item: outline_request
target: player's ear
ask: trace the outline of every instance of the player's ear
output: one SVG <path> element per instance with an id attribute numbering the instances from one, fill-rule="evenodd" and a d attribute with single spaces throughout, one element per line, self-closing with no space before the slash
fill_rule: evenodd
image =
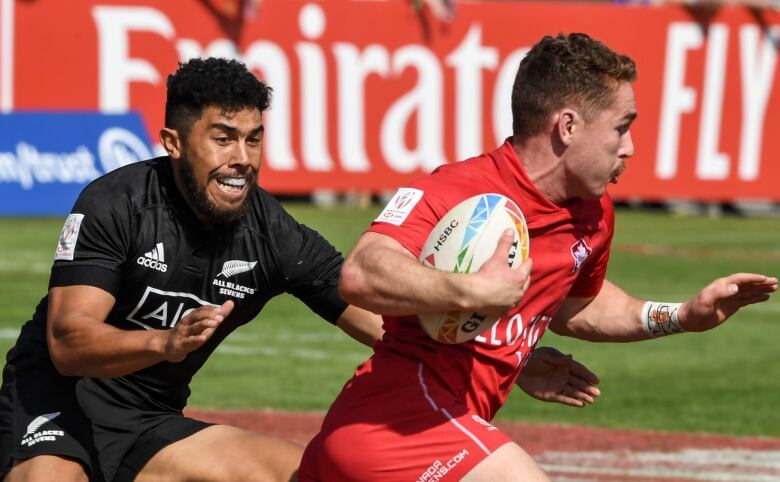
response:
<path id="1" fill-rule="evenodd" d="M 558 138 L 561 143 L 565 146 L 569 146 L 571 144 L 577 126 L 577 122 L 579 118 L 578 114 L 573 109 L 563 109 L 557 113 L 555 120 L 554 133 Z"/>
<path id="2" fill-rule="evenodd" d="M 172 159 L 179 159 L 183 148 L 181 138 L 176 130 L 165 127 L 160 130 L 160 140 L 163 147 Z"/>

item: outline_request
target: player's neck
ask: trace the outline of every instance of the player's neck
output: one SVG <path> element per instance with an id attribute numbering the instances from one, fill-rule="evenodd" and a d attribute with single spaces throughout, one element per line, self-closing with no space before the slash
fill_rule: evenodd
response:
<path id="1" fill-rule="evenodd" d="M 538 135 L 528 139 L 512 141 L 514 150 L 527 175 L 538 191 L 547 199 L 553 203 L 563 205 L 570 201 L 565 191 L 565 170 L 561 159 L 550 147 L 549 140 L 543 139 Z"/>

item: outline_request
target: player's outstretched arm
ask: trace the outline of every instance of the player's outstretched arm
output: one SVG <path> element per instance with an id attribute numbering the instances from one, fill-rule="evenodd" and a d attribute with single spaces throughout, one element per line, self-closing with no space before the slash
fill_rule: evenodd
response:
<path id="1" fill-rule="evenodd" d="M 517 381 L 517 385 L 530 396 L 543 401 L 554 402 L 576 407 L 582 407 L 586 404 L 592 404 L 600 394 L 598 387 L 599 378 L 583 365 L 575 361 L 571 355 L 565 355 L 553 347 L 538 347 L 533 350 Z"/>
<path id="2" fill-rule="evenodd" d="M 412 254 L 397 241 L 385 235 L 370 232 L 362 235 L 342 266 L 339 288 L 340 295 L 348 302 L 376 313 L 392 315 L 430 313 L 472 310 L 490 314 L 504 315 L 518 303 L 528 286 L 531 264 L 529 259 L 517 270 L 510 269 L 507 260 L 513 240 L 511 235 L 503 235 L 494 254 L 476 273 L 468 274 L 450 273 L 429 268 L 418 262 Z"/>
<path id="3" fill-rule="evenodd" d="M 751 273 L 737 273 L 717 279 L 705 287 L 693 298 L 683 303 L 644 301 L 629 295 L 615 285 L 605 280 L 601 290 L 594 299 L 567 298 L 549 327 L 558 334 L 594 341 L 612 341 L 621 342 L 641 340 L 686 331 L 704 331 L 718 326 L 744 306 L 768 300 L 771 293 L 776 292 L 778 285 L 777 278 Z"/>
<path id="4" fill-rule="evenodd" d="M 47 341 L 52 360 L 56 368 L 64 375 L 107 378 L 125 375 L 163 361 L 179 361 L 188 353 L 204 343 L 232 308 L 232 301 L 218 307 L 202 307 L 181 320 L 174 328 L 167 330 L 121 330 L 105 322 L 116 301 L 111 294 L 99 288 L 85 285 L 52 288 L 49 292 L 47 327 Z"/>

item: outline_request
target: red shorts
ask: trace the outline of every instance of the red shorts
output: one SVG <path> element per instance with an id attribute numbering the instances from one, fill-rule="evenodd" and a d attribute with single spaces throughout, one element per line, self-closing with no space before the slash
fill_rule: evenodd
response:
<path id="1" fill-rule="evenodd" d="M 299 482 L 367 482 L 457 481 L 499 447 L 511 441 L 509 437 L 467 408 L 464 402 L 443 387 L 438 379 L 418 361 L 391 355 L 375 355 L 358 369 L 357 373 L 346 385 L 326 415 L 321 431 L 306 448 L 299 473 Z"/>

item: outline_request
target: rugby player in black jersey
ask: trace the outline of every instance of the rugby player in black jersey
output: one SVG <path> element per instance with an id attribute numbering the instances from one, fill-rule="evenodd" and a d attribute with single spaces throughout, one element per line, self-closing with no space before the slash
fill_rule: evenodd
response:
<path id="1" fill-rule="evenodd" d="M 366 345 L 372 345 L 382 334 L 380 317 L 342 302 L 336 288 L 342 257 L 325 239 L 291 218 L 273 197 L 256 185 L 261 158 L 262 114 L 269 106 L 270 90 L 240 63 L 221 59 L 192 59 L 168 78 L 165 126 L 159 136 L 168 156 L 129 165 L 99 178 L 83 190 L 66 221 L 55 254 L 47 296 L 43 298 L 8 355 L 0 391 L 0 475 L 5 482 L 48 481 L 279 481 L 293 480 L 303 448 L 283 440 L 225 425 L 208 424 L 183 416 L 191 378 L 228 333 L 255 318 L 269 299 L 285 291 L 297 296 L 315 312 Z M 538 350 L 539 356 L 531 361 L 519 386 L 539 399 L 580 406 L 597 396 L 596 377 L 576 362 L 553 351 Z M 568 396 L 561 396 L 560 386 L 569 386 Z"/>

